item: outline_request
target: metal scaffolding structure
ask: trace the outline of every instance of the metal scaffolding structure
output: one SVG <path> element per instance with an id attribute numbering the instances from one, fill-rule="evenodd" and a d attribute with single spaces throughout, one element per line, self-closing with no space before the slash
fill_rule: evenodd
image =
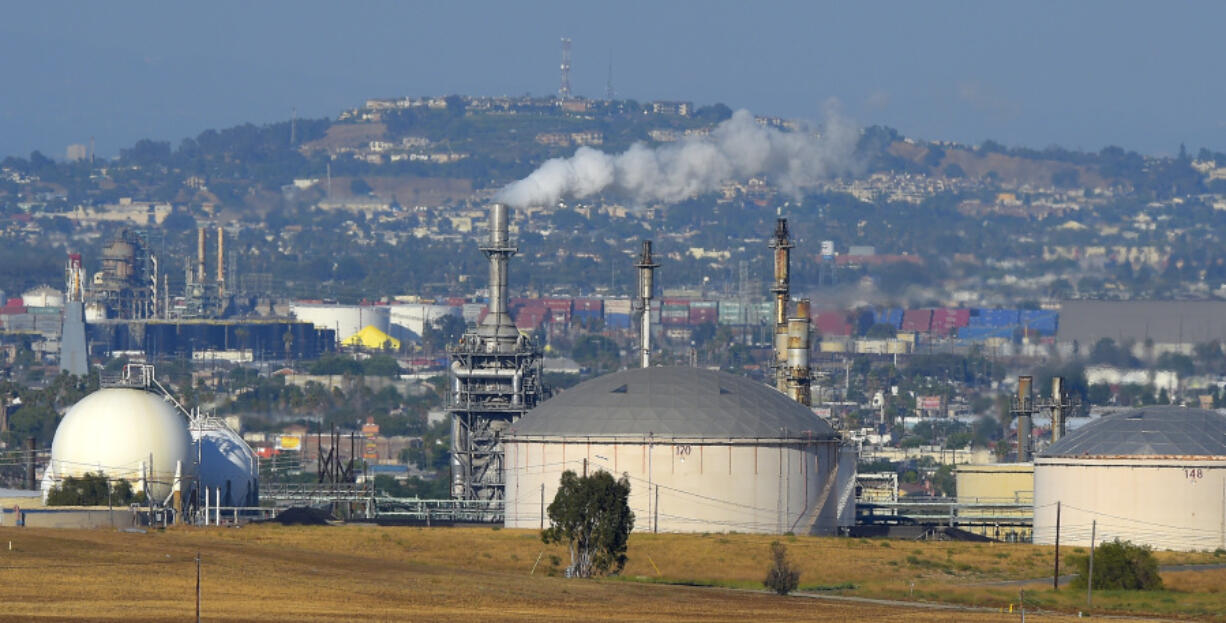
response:
<path id="1" fill-rule="evenodd" d="M 507 263 L 518 250 L 509 243 L 507 206 L 493 203 L 490 210 L 490 238 L 481 248 L 491 262 L 488 312 L 478 327 L 467 331 L 458 344 L 450 348 L 448 407 L 452 420 L 452 497 L 466 500 L 504 500 L 503 449 L 501 435 L 516 421 L 546 397 L 541 381 L 542 370 L 540 349 L 528 336 L 519 333 L 507 310 Z"/>

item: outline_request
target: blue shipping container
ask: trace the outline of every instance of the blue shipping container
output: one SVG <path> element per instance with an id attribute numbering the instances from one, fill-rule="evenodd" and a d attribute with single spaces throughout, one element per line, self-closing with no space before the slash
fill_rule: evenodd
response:
<path id="1" fill-rule="evenodd" d="M 629 314 L 609 313 L 604 316 L 606 327 L 612 329 L 629 329 L 631 325 L 631 317 Z"/>

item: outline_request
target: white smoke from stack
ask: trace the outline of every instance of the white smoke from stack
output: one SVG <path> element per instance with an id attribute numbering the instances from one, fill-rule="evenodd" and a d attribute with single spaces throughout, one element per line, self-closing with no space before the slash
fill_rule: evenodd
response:
<path id="1" fill-rule="evenodd" d="M 688 136 L 676 142 L 653 148 L 637 142 L 622 154 L 612 155 L 587 147 L 580 147 L 572 157 L 551 159 L 525 178 L 510 184 L 499 192 L 497 200 L 515 207 L 552 206 L 564 197 L 580 199 L 608 191 L 642 204 L 652 202 L 675 203 L 699 194 L 716 190 L 725 182 L 763 175 L 786 192 L 795 193 L 801 188 L 852 170 L 859 131 L 830 108 L 821 135 L 810 132 L 785 132 L 760 125 L 749 111 L 740 110 L 718 125 L 706 136 Z"/>

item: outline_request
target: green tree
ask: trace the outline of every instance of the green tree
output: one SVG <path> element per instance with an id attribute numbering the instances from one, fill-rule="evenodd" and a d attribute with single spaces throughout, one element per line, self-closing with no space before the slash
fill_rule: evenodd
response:
<path id="1" fill-rule="evenodd" d="M 48 493 L 47 504 L 51 506 L 99 506 L 108 504 L 108 496 L 112 505 L 126 505 L 130 503 L 143 501 L 145 495 L 134 493 L 130 484 L 125 480 L 109 481 L 103 472 L 87 473 L 80 477 L 68 476 L 58 485 L 53 487 Z"/>
<path id="2" fill-rule="evenodd" d="M 786 547 L 780 541 L 775 541 L 770 544 L 772 560 L 763 585 L 781 595 L 786 595 L 797 588 L 799 581 L 799 572 L 787 557 Z"/>
<path id="3" fill-rule="evenodd" d="M 566 470 L 562 475 L 558 491 L 547 510 L 551 525 L 541 533 L 543 543 L 564 543 L 568 545 L 571 561 L 569 572 L 572 577 L 591 577 L 596 574 L 618 573 L 623 569 L 627 559 L 626 552 L 629 534 L 633 528 L 635 517 L 628 504 L 630 485 L 626 477 L 616 480 L 607 472 L 600 470 L 589 476 L 579 477 L 573 470 Z"/>
<path id="4" fill-rule="evenodd" d="M 1150 547 L 1116 539 L 1099 545 L 1094 550 L 1093 588 L 1111 590 L 1159 590 L 1163 588 L 1163 583 L 1158 571 L 1158 565 Z M 1072 560 L 1078 574 L 1071 582 L 1075 588 L 1087 588 L 1088 557 L 1082 556 Z"/>
<path id="5" fill-rule="evenodd" d="M 577 362 L 598 372 L 608 371 L 617 368 L 620 361 L 619 349 L 616 343 L 606 337 L 598 335 L 587 335 L 577 340 L 572 351 L 572 358 Z"/>

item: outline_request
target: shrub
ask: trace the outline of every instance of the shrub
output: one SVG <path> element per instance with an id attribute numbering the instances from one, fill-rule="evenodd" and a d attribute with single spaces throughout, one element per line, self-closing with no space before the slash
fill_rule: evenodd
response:
<path id="1" fill-rule="evenodd" d="M 1163 582 L 1158 573 L 1158 565 L 1150 547 L 1117 540 L 1098 545 L 1094 550 L 1093 589 L 1113 590 L 1159 590 L 1163 588 Z M 1073 586 L 1077 588 L 1087 588 L 1089 557 L 1080 556 L 1072 561 L 1078 574 L 1073 580 Z"/>
<path id="2" fill-rule="evenodd" d="M 47 506 L 99 506 L 108 504 L 108 489 L 111 504 L 123 506 L 134 502 L 143 503 L 145 498 L 143 492 L 135 493 L 127 480 L 113 480 L 108 487 L 108 480 L 103 472 L 87 473 L 79 477 L 71 476 L 65 477 L 59 485 L 52 487 L 48 493 Z"/>
<path id="3" fill-rule="evenodd" d="M 788 559 L 786 548 L 780 541 L 773 541 L 771 545 L 772 562 L 763 585 L 781 595 L 786 595 L 797 588 L 799 581 L 799 572 Z"/>

